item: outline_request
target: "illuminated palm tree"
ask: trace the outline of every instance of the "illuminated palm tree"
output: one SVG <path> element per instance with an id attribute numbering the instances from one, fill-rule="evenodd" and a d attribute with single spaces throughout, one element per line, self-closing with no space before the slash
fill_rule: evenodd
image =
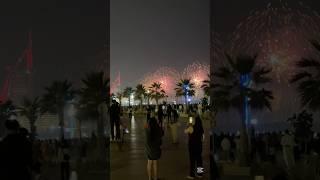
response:
<path id="1" fill-rule="evenodd" d="M 124 89 L 123 96 L 124 97 L 128 98 L 129 102 L 129 106 L 131 106 L 131 95 L 135 92 L 133 88 L 131 87 L 127 87 Z"/>
<path id="2" fill-rule="evenodd" d="M 135 98 L 139 100 L 140 100 L 140 106 L 142 107 L 144 97 L 146 96 L 146 91 L 145 87 L 141 84 L 138 84 L 136 87 L 135 94 Z"/>
<path id="3" fill-rule="evenodd" d="M 119 100 L 119 102 L 120 108 L 122 105 L 121 106 L 123 94 L 122 92 L 117 92 L 116 96 Z"/>
<path id="4" fill-rule="evenodd" d="M 252 57 L 248 56 L 240 56 L 235 59 L 226 54 L 228 61 L 228 65 L 220 67 L 218 70 L 213 73 L 214 81 L 212 86 L 213 90 L 212 97 L 213 107 L 214 111 L 218 112 L 219 110 L 226 111 L 233 107 L 239 110 L 242 118 L 241 125 L 241 144 L 242 148 L 241 159 L 241 163 L 244 164 L 247 162 L 246 158 L 248 154 L 248 145 L 247 124 L 249 124 L 249 112 L 248 114 L 250 108 L 260 110 L 268 109 L 271 110 L 271 100 L 273 99 L 272 92 L 263 88 L 257 88 L 270 82 L 271 80 L 268 76 L 272 70 L 264 67 L 260 67 L 256 66 L 256 56 Z"/>
<path id="5" fill-rule="evenodd" d="M 156 101 L 156 105 L 158 105 L 159 100 L 164 98 L 167 97 L 165 90 L 162 88 L 161 83 L 157 82 L 155 82 L 149 87 L 150 97 Z"/>
<path id="6" fill-rule="evenodd" d="M 189 104 L 188 97 L 191 97 L 195 95 L 195 85 L 196 84 L 192 83 L 190 79 L 181 79 L 180 82 L 177 83 L 177 87 L 175 89 L 177 98 L 178 97 L 183 96 L 185 101 L 186 106 L 187 105 Z"/>

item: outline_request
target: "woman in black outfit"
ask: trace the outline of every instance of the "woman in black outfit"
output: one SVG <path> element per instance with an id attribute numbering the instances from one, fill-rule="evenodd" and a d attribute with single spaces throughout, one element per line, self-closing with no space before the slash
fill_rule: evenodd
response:
<path id="1" fill-rule="evenodd" d="M 190 163 L 190 171 L 189 176 L 186 177 L 189 179 L 194 179 L 196 174 L 197 174 L 198 177 L 202 177 L 202 172 L 197 172 L 198 168 L 202 168 L 203 167 L 202 154 L 202 143 L 204 135 L 204 130 L 202 124 L 202 122 L 199 115 L 196 115 L 196 111 L 192 111 L 193 117 L 195 117 L 195 121 L 189 124 L 188 128 L 184 132 L 188 134 L 188 144 Z M 198 169 L 201 171 L 204 169 Z"/>
<path id="2" fill-rule="evenodd" d="M 145 143 L 146 154 L 148 159 L 147 168 L 148 176 L 149 180 L 157 180 L 158 178 L 158 167 L 157 160 L 160 159 L 161 155 L 161 149 L 162 139 L 163 133 L 161 128 L 159 125 L 159 123 L 155 117 L 155 113 L 151 111 L 151 116 L 149 120 L 147 120 L 147 123 L 145 127 L 146 133 L 146 145 Z M 153 173 L 152 175 L 152 171 L 153 169 Z M 152 177 L 153 174 L 153 179 Z"/>

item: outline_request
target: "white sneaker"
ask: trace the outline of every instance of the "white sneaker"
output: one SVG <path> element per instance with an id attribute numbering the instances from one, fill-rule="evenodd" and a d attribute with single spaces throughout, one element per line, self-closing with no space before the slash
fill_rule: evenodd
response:
<path id="1" fill-rule="evenodd" d="M 185 177 L 188 179 L 195 179 L 195 177 L 189 176 Z"/>

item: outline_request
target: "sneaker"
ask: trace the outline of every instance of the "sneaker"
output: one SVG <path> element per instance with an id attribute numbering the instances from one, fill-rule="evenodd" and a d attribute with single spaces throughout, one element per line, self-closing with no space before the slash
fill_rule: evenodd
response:
<path id="1" fill-rule="evenodd" d="M 189 176 L 185 177 L 188 179 L 195 179 L 195 177 Z"/>

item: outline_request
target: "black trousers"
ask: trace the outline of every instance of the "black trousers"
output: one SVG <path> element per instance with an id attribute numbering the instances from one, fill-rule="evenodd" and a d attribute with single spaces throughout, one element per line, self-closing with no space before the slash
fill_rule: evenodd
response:
<path id="1" fill-rule="evenodd" d="M 120 122 L 117 120 L 111 120 L 111 137 L 113 141 L 114 137 L 114 126 L 116 126 L 116 139 L 120 139 Z"/>
<path id="2" fill-rule="evenodd" d="M 199 167 L 203 167 L 202 152 L 202 144 L 200 145 L 189 145 L 189 153 L 190 167 L 190 171 L 189 175 L 192 177 L 195 177 L 195 175 L 197 172 L 197 168 Z"/>
<path id="3" fill-rule="evenodd" d="M 64 161 L 64 162 L 61 163 L 61 180 L 69 180 L 70 176 L 70 166 L 69 162 Z"/>

